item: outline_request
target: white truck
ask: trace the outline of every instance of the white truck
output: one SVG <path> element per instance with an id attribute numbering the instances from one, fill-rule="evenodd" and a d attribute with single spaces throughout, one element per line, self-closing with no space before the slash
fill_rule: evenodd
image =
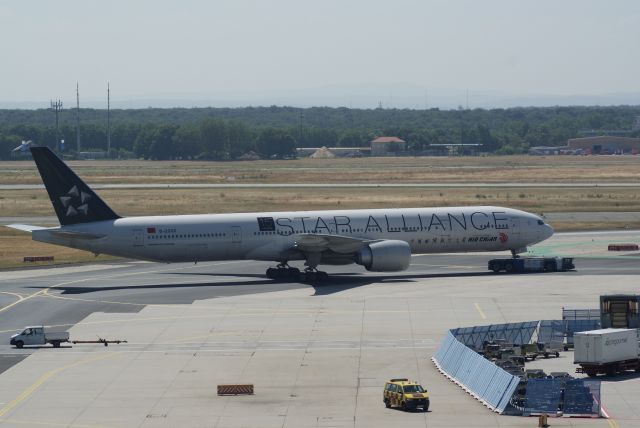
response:
<path id="1" fill-rule="evenodd" d="M 23 346 L 52 344 L 56 348 L 60 347 L 61 343 L 69 342 L 69 333 L 64 331 L 59 332 L 45 331 L 44 326 L 27 326 L 22 332 L 12 335 L 9 343 L 17 348 L 23 348 Z"/>
<path id="2" fill-rule="evenodd" d="M 576 369 L 576 373 L 584 373 L 590 376 L 595 376 L 599 374 L 605 374 L 611 376 L 623 371 L 634 370 L 640 373 L 640 366 L 638 334 L 636 329 L 601 329 L 574 333 L 574 363 L 581 365 Z"/>

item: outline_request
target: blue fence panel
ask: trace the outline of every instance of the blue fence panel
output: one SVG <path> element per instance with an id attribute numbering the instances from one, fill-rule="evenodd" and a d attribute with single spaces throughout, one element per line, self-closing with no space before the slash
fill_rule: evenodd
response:
<path id="1" fill-rule="evenodd" d="M 563 342 L 565 334 L 565 321 L 559 320 L 542 320 L 539 327 L 538 334 L 538 342 L 540 343 Z"/>
<path id="2" fill-rule="evenodd" d="M 564 415 L 569 416 L 579 416 L 583 415 L 599 416 L 600 412 L 600 381 L 596 380 L 574 379 L 576 380 L 567 380 L 564 393 L 563 410 Z"/>
<path id="3" fill-rule="evenodd" d="M 563 309 L 562 314 L 562 320 L 600 320 L 600 309 Z"/>
<path id="4" fill-rule="evenodd" d="M 554 414 L 561 408 L 563 380 L 559 379 L 531 379 L 527 381 L 525 401 L 525 413 L 532 414 L 540 414 L 545 413 L 550 414 Z"/>
<path id="5" fill-rule="evenodd" d="M 532 337 L 537 327 L 538 321 L 532 321 L 533 322 L 511 323 L 452 329 L 451 331 L 458 341 L 475 350 L 482 350 L 484 341 L 491 341 L 502 340 L 516 345 L 520 345 L 530 343 Z"/>
<path id="6" fill-rule="evenodd" d="M 483 398 L 499 411 L 502 412 L 506 406 L 500 407 L 500 405 L 504 400 L 502 399 L 506 396 L 511 397 L 519 380 L 519 378 L 510 374 L 501 368 L 486 360 L 484 361 L 489 364 L 485 365 L 487 374 L 485 377 L 486 390 L 484 392 Z M 516 380 L 515 386 L 511 387 L 514 379 Z"/>
<path id="7" fill-rule="evenodd" d="M 455 340 L 455 338 L 451 332 L 448 332 L 443 339 L 439 347 L 434 356 L 435 359 L 439 361 L 443 359 L 443 357 L 451 346 L 452 346 L 452 344 Z"/>
<path id="8" fill-rule="evenodd" d="M 546 320 L 529 322 L 492 325 L 454 329 L 447 332 L 434 355 L 433 359 L 440 369 L 475 397 L 494 410 L 502 413 L 506 409 L 520 382 L 520 378 L 509 373 L 477 353 L 473 349 L 482 349 L 483 341 L 502 340 L 518 345 L 529 343 L 536 329 L 538 329 L 538 342 L 560 341 L 570 331 L 582 331 L 597 328 L 598 320 Z M 600 380 L 532 379 L 528 381 L 524 411 L 528 413 L 554 413 L 561 409 L 566 415 L 598 416 L 600 412 Z"/>
<path id="9" fill-rule="evenodd" d="M 505 390 L 501 399 L 497 407 L 497 408 L 502 409 L 501 412 L 503 412 L 506 408 L 519 385 L 520 381 L 519 377 L 513 376 L 509 384 Z"/>
<path id="10" fill-rule="evenodd" d="M 491 408 L 502 413 L 506 407 L 518 384 L 519 378 L 508 373 L 456 339 L 452 332 L 448 332 L 443 339 L 439 348 L 434 355 L 434 360 L 445 373 L 455 380 L 464 388 Z M 486 333 L 489 329 L 484 329 L 482 334 Z"/>

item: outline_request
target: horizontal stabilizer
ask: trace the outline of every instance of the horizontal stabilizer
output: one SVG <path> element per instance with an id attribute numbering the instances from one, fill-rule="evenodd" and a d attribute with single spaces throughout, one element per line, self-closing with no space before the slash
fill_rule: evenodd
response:
<path id="1" fill-rule="evenodd" d="M 19 230 L 26 232 L 31 232 L 35 230 L 38 230 L 49 229 L 48 227 L 44 227 L 32 225 L 22 224 L 10 224 L 5 226 L 7 227 Z"/>
<path id="2" fill-rule="evenodd" d="M 82 239 L 89 240 L 98 239 L 102 238 L 106 236 L 105 234 L 99 234 L 82 232 L 59 230 L 51 230 L 49 233 L 54 236 L 61 238 L 72 239 Z"/>

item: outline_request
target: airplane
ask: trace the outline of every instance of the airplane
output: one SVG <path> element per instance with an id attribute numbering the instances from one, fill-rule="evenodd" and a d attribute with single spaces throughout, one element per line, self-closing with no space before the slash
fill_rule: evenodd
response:
<path id="1" fill-rule="evenodd" d="M 25 141 L 23 140 L 20 145 L 11 150 L 13 151 L 11 152 L 18 152 L 16 151 L 26 152 L 29 147 L 32 143 L 32 141 L 31 140 Z"/>
<path id="2" fill-rule="evenodd" d="M 393 272 L 407 270 L 413 254 L 511 251 L 513 257 L 553 235 L 553 229 L 539 216 L 516 209 L 488 206 L 266 212 L 223 214 L 179 215 L 120 217 L 96 193 L 47 147 L 31 146 L 31 152 L 60 223 L 59 227 L 41 227 L 14 223 L 8 227 L 31 232 L 33 240 L 89 251 L 96 255 L 103 254 L 157 262 L 196 262 L 230 260 L 249 260 L 274 262 L 278 264 L 267 269 L 266 276 L 273 279 L 292 279 L 308 281 L 325 281 L 329 275 L 317 269 L 319 265 L 346 265 L 355 263 L 372 272 Z M 304 261 L 305 271 L 288 265 L 292 261 Z"/>

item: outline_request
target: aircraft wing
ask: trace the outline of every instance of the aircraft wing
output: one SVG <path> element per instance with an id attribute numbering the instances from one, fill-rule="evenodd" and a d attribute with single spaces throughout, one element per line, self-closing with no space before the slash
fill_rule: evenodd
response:
<path id="1" fill-rule="evenodd" d="M 304 252 L 321 252 L 326 250 L 330 250 L 337 253 L 346 254 L 354 253 L 369 244 L 380 240 L 370 240 L 344 236 L 340 235 L 322 234 L 302 234 L 295 242 L 294 247 Z"/>

